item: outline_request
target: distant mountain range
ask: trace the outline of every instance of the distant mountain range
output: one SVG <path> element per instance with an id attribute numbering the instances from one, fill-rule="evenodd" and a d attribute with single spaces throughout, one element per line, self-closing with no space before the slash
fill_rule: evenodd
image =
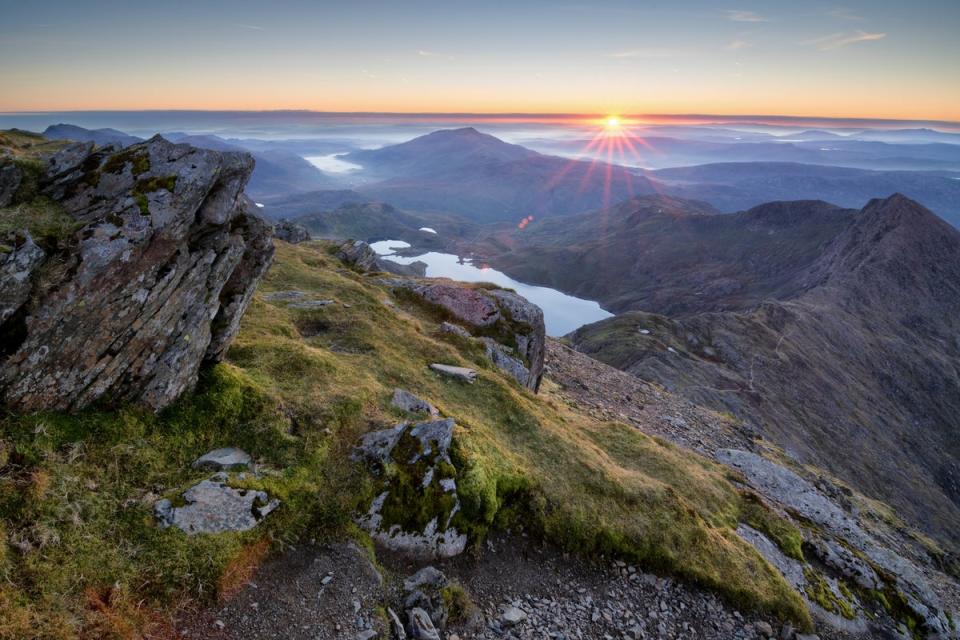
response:
<path id="1" fill-rule="evenodd" d="M 665 194 L 708 202 L 723 212 L 737 211 L 774 200 L 823 199 L 842 206 L 859 208 L 872 198 L 901 192 L 927 205 L 956 225 L 960 224 L 960 180 L 945 172 L 878 171 L 811 164 L 771 162 L 722 163 L 648 171 L 634 170 L 598 162 L 567 159 L 541 154 L 472 129 L 442 130 L 401 144 L 348 154 L 345 159 L 361 165 L 371 182 L 356 188 L 371 199 L 382 200 L 407 209 L 449 212 L 465 216 L 477 223 L 518 220 L 526 215 L 566 215 L 608 206 L 637 195 Z M 960 145 L 940 145 L 949 149 L 960 167 Z M 778 143 L 766 143 L 779 150 Z"/>
<path id="2" fill-rule="evenodd" d="M 889 503 L 927 530 L 960 545 L 960 306 L 960 233 L 918 203 L 897 194 L 853 212 L 817 202 L 772 203 L 735 216 L 705 216 L 700 205 L 668 200 L 651 213 L 652 202 L 634 203 L 637 211 L 618 227 L 630 240 L 595 233 L 579 247 L 613 259 L 634 242 L 634 264 L 617 278 L 622 292 L 638 287 L 634 311 L 580 329 L 569 337 L 576 349 L 719 411 L 729 411 L 803 461 L 814 463 Z M 679 295 L 679 303 L 660 298 L 658 286 Z M 580 264 L 566 270 L 583 280 L 588 267 Z M 612 272 L 592 272 L 598 280 L 615 278 Z M 520 252 L 538 252 L 535 242 Z M 587 234 L 582 224 L 569 232 Z M 554 264 L 564 258 L 551 254 Z"/>
<path id="3" fill-rule="evenodd" d="M 766 134 L 747 134 L 751 140 L 775 140 L 764 142 L 732 142 L 737 131 L 705 127 L 701 136 L 714 136 L 722 142 L 645 140 L 644 153 L 661 154 L 664 162 L 679 163 L 692 148 L 714 159 L 719 151 L 731 157 L 765 161 L 714 163 L 652 171 L 547 155 L 469 128 L 437 131 L 400 144 L 345 154 L 341 158 L 362 168 L 344 175 L 321 172 L 302 155 L 345 148 L 341 143 L 312 140 L 282 140 L 226 139 L 215 136 L 165 133 L 168 138 L 220 150 L 248 150 L 258 162 L 247 192 L 265 206 L 265 214 L 275 218 L 319 213 L 349 202 L 385 202 L 403 210 L 437 216 L 460 216 L 464 222 L 481 225 L 574 214 L 607 207 L 636 196 L 662 194 L 708 202 L 723 213 L 742 210 L 773 200 L 822 199 L 844 207 L 859 208 L 872 198 L 900 192 L 922 203 L 955 225 L 960 225 L 960 174 L 947 171 L 882 171 L 823 165 L 833 151 L 819 150 L 816 141 L 808 152 L 823 155 L 806 163 L 769 161 L 791 145 Z M 857 144 L 862 163 L 877 165 L 890 159 L 886 154 L 925 154 L 928 163 L 960 163 L 960 144 L 911 145 L 843 139 L 836 144 Z M 124 145 L 138 139 L 112 129 L 87 130 L 65 124 L 47 131 L 48 136 Z M 913 139 L 925 132 L 887 132 L 882 135 Z M 695 127 L 657 128 L 679 134 Z M 333 192 L 345 192 L 342 200 L 331 207 Z M 817 137 L 821 132 L 807 131 L 804 136 Z M 933 131 L 938 140 L 950 135 Z"/>
<path id="4" fill-rule="evenodd" d="M 358 189 L 366 195 L 408 209 L 461 214 L 474 222 L 519 221 L 528 215 L 551 216 L 575 213 L 625 199 L 635 195 L 656 192 L 656 187 L 649 179 L 631 170 L 613 165 L 570 160 L 541 154 L 517 145 L 512 145 L 471 128 L 438 131 L 401 144 L 378 149 L 351 153 L 345 159 L 363 166 L 365 174 L 373 177 L 374 182 Z"/>

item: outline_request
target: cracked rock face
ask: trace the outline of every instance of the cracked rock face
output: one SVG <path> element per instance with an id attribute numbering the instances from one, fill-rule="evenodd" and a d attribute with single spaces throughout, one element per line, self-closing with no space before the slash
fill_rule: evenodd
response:
<path id="1" fill-rule="evenodd" d="M 84 144 L 68 146 L 47 160 L 40 193 L 57 202 L 79 227 L 65 243 L 69 248 L 44 260 L 57 265 L 55 279 L 43 283 L 42 269 L 28 243 L 25 256 L 19 249 L 2 261 L 0 333 L 6 342 L 0 356 L 0 398 L 11 408 L 23 411 L 46 409 L 78 410 L 101 398 L 142 403 L 156 410 L 167 406 L 196 382 L 199 366 L 204 360 L 219 361 L 238 329 L 240 319 L 274 254 L 269 226 L 253 213 L 253 205 L 242 192 L 254 166 L 248 154 L 218 152 L 170 143 L 157 137 L 121 151 Z M 17 273 L 29 270 L 30 291 L 21 293 L 22 280 L 8 274 L 8 267 Z"/>

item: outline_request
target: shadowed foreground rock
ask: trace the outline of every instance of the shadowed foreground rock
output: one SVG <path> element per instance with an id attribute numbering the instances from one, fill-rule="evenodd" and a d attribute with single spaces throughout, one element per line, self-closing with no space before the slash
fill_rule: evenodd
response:
<path id="1" fill-rule="evenodd" d="M 8 407 L 20 410 L 79 409 L 101 398 L 139 402 L 157 410 L 169 404 L 195 383 L 200 362 L 220 359 L 238 329 L 240 319 L 274 254 L 269 226 L 252 213 L 252 204 L 242 192 L 254 166 L 248 154 L 224 153 L 173 144 L 158 137 L 118 152 L 111 147 L 95 149 L 91 143 L 72 144 L 41 160 L 40 178 L 34 199 L 56 209 L 75 222 L 55 248 L 39 249 L 25 231 L 12 252 L 0 257 L 0 337 L 0 396 Z"/>

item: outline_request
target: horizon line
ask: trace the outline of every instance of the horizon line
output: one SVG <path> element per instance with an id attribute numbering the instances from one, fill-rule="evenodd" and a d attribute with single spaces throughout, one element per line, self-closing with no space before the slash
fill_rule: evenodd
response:
<path id="1" fill-rule="evenodd" d="M 602 112 L 586 113 L 564 112 L 473 112 L 467 111 L 447 112 L 391 111 L 328 111 L 308 109 L 206 109 L 189 108 L 159 109 L 98 109 L 60 110 L 54 109 L 14 111 L 0 111 L 0 117 L 21 116 L 38 116 L 58 114 L 151 114 L 155 113 L 176 114 L 308 114 L 322 116 L 361 117 L 385 117 L 427 118 L 434 117 L 461 118 L 486 118 L 501 119 L 514 118 L 550 120 L 603 118 L 610 114 Z M 633 120 L 658 119 L 704 120 L 698 124 L 723 124 L 723 120 L 731 120 L 739 124 L 769 124 L 763 121 L 787 123 L 814 122 L 891 124 L 924 124 L 960 127 L 960 120 L 888 118 L 839 116 L 816 116 L 781 114 L 720 114 L 698 113 L 622 113 L 620 117 Z M 751 123 L 750 119 L 760 121 Z"/>

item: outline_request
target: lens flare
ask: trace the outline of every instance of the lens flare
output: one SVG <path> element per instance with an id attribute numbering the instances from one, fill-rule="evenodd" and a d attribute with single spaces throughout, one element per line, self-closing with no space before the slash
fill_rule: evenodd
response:
<path id="1" fill-rule="evenodd" d="M 605 125 L 607 129 L 618 129 L 621 124 L 621 119 L 617 116 L 612 115 L 607 117 L 605 121 Z"/>

